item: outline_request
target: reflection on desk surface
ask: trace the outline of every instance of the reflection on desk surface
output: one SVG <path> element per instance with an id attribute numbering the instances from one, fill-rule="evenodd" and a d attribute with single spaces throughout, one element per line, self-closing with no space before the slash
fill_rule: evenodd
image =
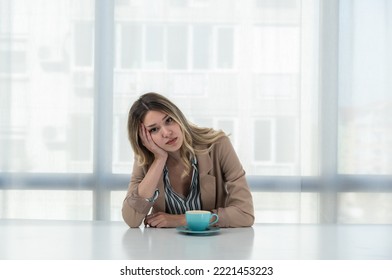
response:
<path id="1" fill-rule="evenodd" d="M 220 234 L 210 235 L 185 235 L 171 229 L 158 229 L 154 228 L 134 229 L 130 229 L 126 231 L 123 237 L 123 248 L 130 259 L 248 259 L 252 256 L 254 237 L 254 230 L 252 226 L 248 228 L 234 229 L 221 229 Z M 140 248 L 142 243 L 145 247 Z"/>
<path id="2" fill-rule="evenodd" d="M 91 259 L 117 260 L 136 259 L 142 260 L 151 259 L 161 260 L 168 259 L 200 260 L 251 259 L 259 260 L 268 259 L 273 260 L 320 259 L 343 260 L 349 259 L 356 260 L 392 260 L 392 225 L 322 225 L 276 224 L 257 224 L 249 228 L 222 228 L 218 234 L 203 236 L 182 234 L 175 229 L 138 228 L 130 229 L 122 222 L 84 221 L 48 221 L 26 220 L 0 220 L 0 259 L 22 259 L 26 260 L 37 259 L 74 259 L 78 260 Z"/>

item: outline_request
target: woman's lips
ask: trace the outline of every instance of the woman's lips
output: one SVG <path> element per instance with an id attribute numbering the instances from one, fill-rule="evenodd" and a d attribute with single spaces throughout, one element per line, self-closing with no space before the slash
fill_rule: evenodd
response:
<path id="1" fill-rule="evenodd" d="M 174 138 L 172 139 L 167 142 L 166 141 L 166 145 L 171 145 L 175 144 L 175 143 L 177 139 L 178 138 Z"/>

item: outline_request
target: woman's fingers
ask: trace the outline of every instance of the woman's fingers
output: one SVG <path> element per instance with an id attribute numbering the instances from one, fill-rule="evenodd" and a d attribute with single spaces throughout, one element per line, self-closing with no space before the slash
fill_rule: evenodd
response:
<path id="1" fill-rule="evenodd" d="M 175 227 L 180 226 L 185 224 L 185 215 L 174 215 L 161 212 L 151 214 L 147 216 L 144 222 L 145 226 L 155 227 L 159 227 L 157 228 L 164 227 Z"/>
<path id="2" fill-rule="evenodd" d="M 144 125 L 142 123 L 140 129 L 140 134 L 143 145 L 150 150 L 152 148 L 153 144 L 155 144 L 152 139 L 151 136 Z"/>
<path id="3" fill-rule="evenodd" d="M 167 152 L 165 151 L 156 144 L 153 139 L 150 133 L 144 125 L 145 124 L 141 124 L 140 129 L 140 134 L 139 132 L 142 142 L 142 144 L 151 152 L 157 157 L 158 156 L 167 156 Z"/>

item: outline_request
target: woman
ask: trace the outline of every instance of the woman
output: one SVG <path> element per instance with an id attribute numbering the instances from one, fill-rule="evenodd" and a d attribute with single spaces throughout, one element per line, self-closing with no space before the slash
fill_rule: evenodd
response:
<path id="1" fill-rule="evenodd" d="M 146 226 L 157 227 L 176 227 L 186 225 L 185 210 L 208 210 L 219 215 L 218 227 L 240 227 L 253 225 L 254 219 L 254 213 L 252 197 L 245 177 L 245 173 L 228 137 L 222 132 L 207 128 L 200 128 L 188 122 L 181 111 L 173 103 L 163 96 L 156 93 L 145 93 L 131 107 L 128 118 L 128 136 L 136 157 L 127 194 L 123 204 L 122 214 L 125 222 L 131 227 L 139 227 L 143 221 Z"/>

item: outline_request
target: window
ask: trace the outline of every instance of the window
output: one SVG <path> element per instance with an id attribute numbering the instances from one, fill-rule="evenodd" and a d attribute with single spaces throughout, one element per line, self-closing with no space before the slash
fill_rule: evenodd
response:
<path id="1" fill-rule="evenodd" d="M 168 26 L 167 33 L 167 42 L 168 40 L 167 49 L 167 65 L 168 69 L 188 69 L 187 61 L 188 62 L 187 52 L 188 48 L 188 30 L 186 26 L 177 25 L 179 26 Z"/>
<path id="2" fill-rule="evenodd" d="M 211 28 L 207 25 L 194 25 L 193 40 L 193 55 L 192 59 L 193 63 L 193 69 L 209 69 L 211 66 L 211 39 L 212 35 L 211 32 Z"/>
<path id="3" fill-rule="evenodd" d="M 158 70 L 198 70 L 209 71 L 214 68 L 221 69 L 232 69 L 234 66 L 234 31 L 232 27 L 227 27 L 218 25 L 213 22 L 209 23 L 191 23 L 187 24 L 177 23 L 171 23 L 155 24 L 144 21 L 136 23 L 131 23 L 119 20 L 116 41 L 118 45 L 116 63 L 117 69 Z"/>
<path id="4" fill-rule="evenodd" d="M 7 74 L 11 72 L 15 75 L 19 75 L 26 74 L 28 66 L 27 63 L 26 40 L 22 39 L 23 40 L 15 39 L 8 43 L 4 40 L 0 40 L 0 75 Z M 12 43 L 12 49 L 9 49 Z"/>
<path id="5" fill-rule="evenodd" d="M 223 69 L 228 68 L 233 68 L 234 58 L 234 31 L 232 28 L 228 27 L 221 27 L 216 30 L 217 33 L 216 38 L 216 49 L 217 53 L 216 58 L 216 67 L 219 68 Z"/>
<path id="6" fill-rule="evenodd" d="M 162 26 L 158 25 L 147 25 L 146 28 L 146 42 L 144 46 L 146 54 L 145 57 L 146 68 L 153 68 L 162 67 L 164 60 L 164 49 L 155 46 L 164 46 L 164 31 Z"/>
<path id="7" fill-rule="evenodd" d="M 266 119 L 256 120 L 254 131 L 255 135 L 254 144 L 254 158 L 256 162 L 261 162 L 273 164 L 288 164 L 295 165 L 296 161 L 297 141 L 297 136 L 295 120 L 291 117 L 280 117 L 273 119 Z"/>
<path id="8" fill-rule="evenodd" d="M 121 64 L 121 68 L 128 69 L 126 68 L 132 69 L 141 67 L 142 60 L 142 26 L 135 24 L 130 24 L 125 23 L 122 25 L 121 36 L 119 36 L 119 40 L 121 40 L 120 48 L 121 56 L 121 60 L 119 63 Z"/>
<path id="9" fill-rule="evenodd" d="M 310 1 L 301 0 L 209 1 L 199 0 L 177 1 L 100 1 L 16 1 L 0 0 L 0 184 L 0 218 L 100 219 L 121 220 L 120 209 L 133 165 L 133 154 L 127 138 L 126 124 L 129 107 L 140 94 L 150 91 L 160 92 L 174 101 L 190 120 L 202 126 L 220 128 L 228 132 L 246 172 L 255 198 L 257 222 L 316 222 L 323 221 L 348 223 L 367 222 L 390 223 L 392 210 L 390 205 L 392 153 L 390 80 L 388 74 L 391 67 L 389 51 L 391 43 L 387 21 L 390 11 L 383 0 L 348 1 Z M 383 211 L 376 211 L 376 204 L 382 205 Z M 53 209 L 49 214 L 41 206 Z"/>
<path id="10" fill-rule="evenodd" d="M 94 53 L 93 44 L 93 23 L 85 21 L 81 21 L 79 22 L 75 22 L 74 27 L 74 62 L 75 66 L 80 67 L 93 67 L 93 57 Z M 79 46 L 85 46 L 82 48 Z"/>

